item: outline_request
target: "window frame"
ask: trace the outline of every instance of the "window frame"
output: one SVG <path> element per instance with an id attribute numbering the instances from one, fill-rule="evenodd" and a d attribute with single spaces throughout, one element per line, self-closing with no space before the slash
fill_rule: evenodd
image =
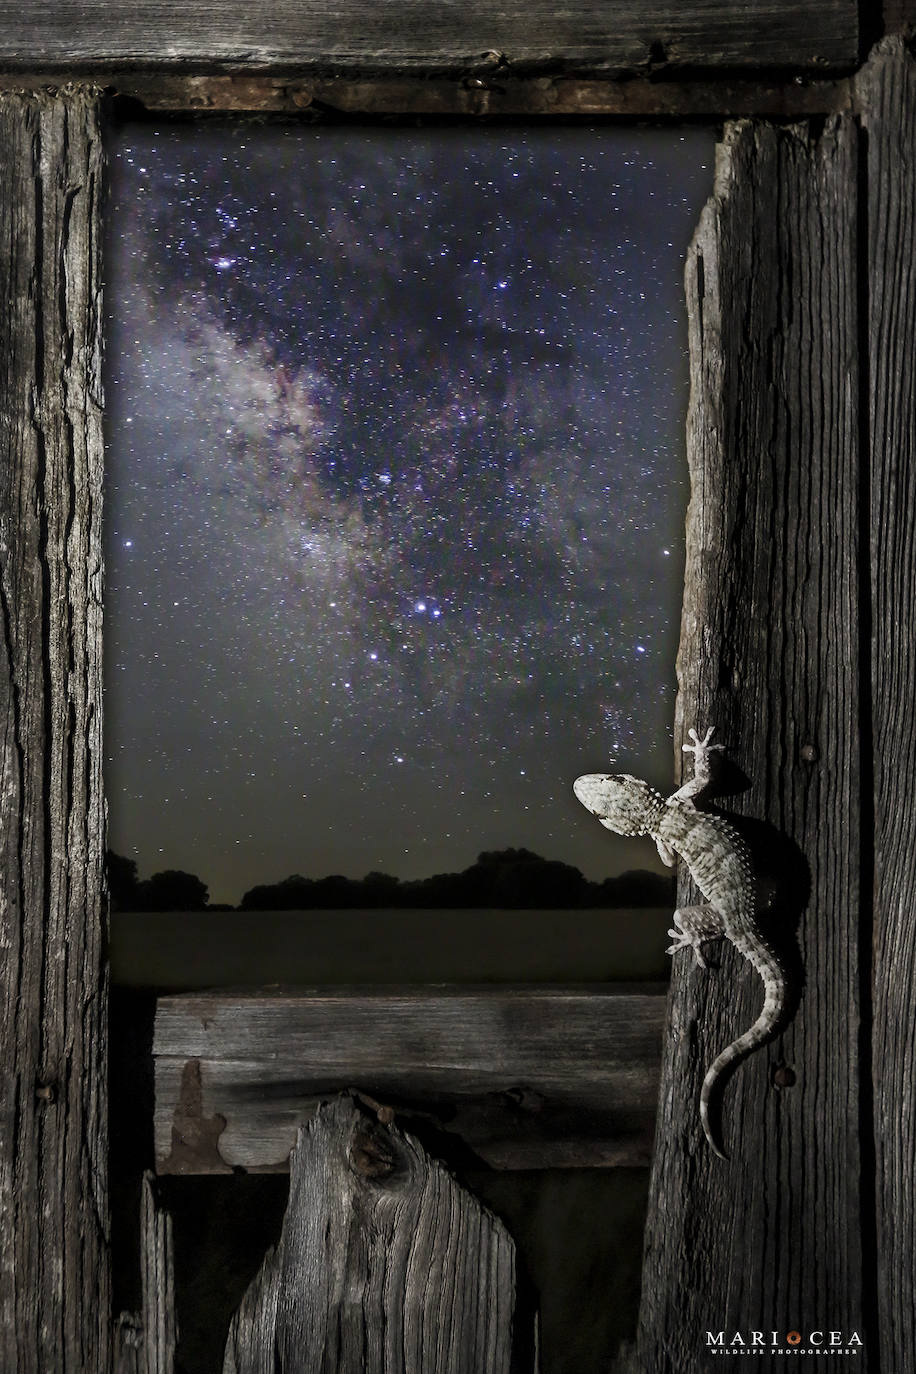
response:
<path id="1" fill-rule="evenodd" d="M 874 913 L 864 898 L 861 932 L 838 979 L 858 1020 L 863 1090 L 859 1133 L 865 1156 L 873 1110 L 879 1179 L 860 1219 L 833 1213 L 831 1223 L 881 1271 L 867 1280 L 864 1308 L 882 1313 L 871 1329 L 890 1368 L 914 1322 L 906 1264 L 913 1233 L 913 1166 L 893 1124 L 907 1091 L 898 1071 L 868 1059 L 875 1035 L 891 1040 L 913 1002 L 892 956 L 905 946 L 899 915 L 912 888 L 894 837 L 913 828 L 905 806 L 910 776 L 893 785 L 884 760 L 911 759 L 911 728 L 890 703 L 895 675 L 914 655 L 901 627 L 881 548 L 905 548 L 909 494 L 889 446 L 893 425 L 910 434 L 913 409 L 884 366 L 902 336 L 882 313 L 888 282 L 907 292 L 888 247 L 885 213 L 912 185 L 901 158 L 916 117 L 909 55 L 902 41 L 884 38 L 864 75 L 850 76 L 859 61 L 858 7 L 846 0 L 801 11 L 811 44 L 801 62 L 744 49 L 744 65 L 721 38 L 753 8 L 791 43 L 793 5 L 673 4 L 624 69 L 601 60 L 624 5 L 600 6 L 605 32 L 588 53 L 561 43 L 544 16 L 512 1 L 536 48 L 519 59 L 500 50 L 471 11 L 467 52 L 416 49 L 348 63 L 313 53 L 184 49 L 170 40 L 178 6 L 155 4 L 144 17 L 154 51 L 134 52 L 126 16 L 133 6 L 86 4 L 75 21 L 50 9 L 46 32 L 25 14 L 0 20 L 0 82 L 8 108 L 6 191 L 15 247 L 7 268 L 18 310 L 7 326 L 24 346 L 38 263 L 57 333 L 35 338 L 46 354 L 53 341 L 60 370 L 38 389 L 7 390 L 8 414 L 37 466 L 11 471 L 6 488 L 4 613 L 9 721 L 4 758 L 8 833 L 4 861 L 6 916 L 20 962 L 35 958 L 36 977 L 17 984 L 3 1023 L 8 1109 L 0 1139 L 0 1200 L 13 1218 L 0 1275 L 0 1294 L 12 1315 L 0 1348 L 12 1368 L 109 1369 L 113 1342 L 108 1309 L 105 1073 L 107 981 L 101 853 L 104 823 L 99 713 L 101 582 L 96 500 L 100 470 L 99 314 L 101 277 L 97 205 L 74 236 L 78 192 L 90 184 L 98 198 L 98 116 L 110 96 L 176 114 L 293 112 L 320 117 L 408 115 L 628 118 L 840 117 L 864 124 L 856 256 L 858 327 L 866 358 L 851 385 L 860 389 L 859 437 L 865 464 L 841 499 L 865 502 L 856 623 L 879 637 L 862 650 L 838 620 L 831 630 L 859 688 L 862 755 L 837 785 L 861 827 L 859 883 L 878 897 Z M 814 819 L 830 804 L 829 787 L 799 782 L 794 762 L 784 785 L 772 770 L 766 810 L 777 818 L 805 795 Z M 797 1214 L 798 1235 L 813 1246 L 820 1225 L 785 1174 L 785 1207 Z M 688 1184 L 664 1140 L 656 1152 L 654 1189 Z M 59 1262 L 59 1281 L 33 1286 L 35 1217 L 48 1273 Z M 718 1296 L 714 1247 L 697 1294 L 707 1304 Z M 112 38 L 109 49 L 82 40 L 104 9 Z M 694 1199 L 721 1194 L 721 1182 L 701 1163 Z M 257 14 L 260 26 L 289 21 L 289 6 L 274 0 Z M 406 4 L 388 16 L 396 29 L 416 33 L 415 15 Z M 842 15 L 845 50 L 817 62 Z M 681 68 L 677 38 L 692 25 L 696 45 Z M 656 1285 L 647 1315 L 662 1324 L 659 1305 L 675 1294 Z M 39 1218 L 38 1199 L 53 1192 L 60 1182 L 61 1205 Z M 82 100 L 84 140 L 64 127 Z M 797 740 L 804 764 L 818 763 L 816 744 Z M 358 34 L 366 15 L 354 4 L 347 21 Z M 803 1149 L 816 1176 L 819 1140 Z M 833 858 L 816 856 L 831 885 Z M 905 3 L 892 16 L 902 29 L 910 13 Z M 830 1314 L 810 1312 L 798 1319 L 831 1323 Z M 674 992 L 673 1017 L 689 1010 Z"/>

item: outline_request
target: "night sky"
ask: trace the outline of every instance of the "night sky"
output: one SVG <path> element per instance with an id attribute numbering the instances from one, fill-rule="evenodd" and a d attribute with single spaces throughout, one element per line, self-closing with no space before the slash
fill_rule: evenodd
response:
<path id="1" fill-rule="evenodd" d="M 571 796 L 576 775 L 613 766 L 669 787 L 685 505 L 686 324 L 681 281 L 686 246 L 711 185 L 713 135 L 699 130 L 249 128 L 125 128 L 112 144 L 107 297 L 107 769 L 111 848 L 137 859 L 141 874 L 181 867 L 202 876 L 214 900 L 235 901 L 254 883 L 383 869 L 405 879 L 468 866 L 480 850 L 519 846 L 575 864 L 593 878 L 653 863 L 652 847 L 610 837 Z"/>

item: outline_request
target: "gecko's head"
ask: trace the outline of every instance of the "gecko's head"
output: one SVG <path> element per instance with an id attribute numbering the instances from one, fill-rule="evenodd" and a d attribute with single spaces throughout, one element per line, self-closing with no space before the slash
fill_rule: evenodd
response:
<path id="1" fill-rule="evenodd" d="M 574 782 L 573 789 L 578 800 L 608 828 L 618 834 L 628 836 L 645 834 L 659 800 L 658 796 L 648 784 L 630 775 L 589 774 L 581 776 Z"/>

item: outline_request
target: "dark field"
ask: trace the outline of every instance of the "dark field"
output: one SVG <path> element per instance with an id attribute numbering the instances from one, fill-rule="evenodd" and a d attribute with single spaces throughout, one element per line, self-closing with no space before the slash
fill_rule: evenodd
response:
<path id="1" fill-rule="evenodd" d="M 111 965 L 115 985 L 177 990 L 193 988 L 325 983 L 546 982 L 655 981 L 668 978 L 669 958 L 664 954 L 672 912 L 666 909 L 568 911 L 508 910 L 342 910 L 295 912 L 114 913 L 112 917 Z"/>

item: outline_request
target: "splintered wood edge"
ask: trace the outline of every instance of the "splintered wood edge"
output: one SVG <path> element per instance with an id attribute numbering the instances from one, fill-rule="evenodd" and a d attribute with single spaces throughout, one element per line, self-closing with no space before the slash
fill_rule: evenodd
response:
<path id="1" fill-rule="evenodd" d="M 390 1123 L 380 1123 L 349 1094 L 324 1104 L 310 1125 L 299 1133 L 291 1167 L 290 1196 L 278 1245 L 268 1252 L 231 1322 L 226 1349 L 224 1374 L 260 1369 L 306 1331 L 311 1349 L 334 1350 L 335 1367 L 354 1368 L 366 1360 L 367 1331 L 377 1332 L 380 1312 L 384 1344 L 412 1369 L 435 1369 L 441 1374 L 456 1374 L 472 1366 L 500 1374 L 509 1374 L 520 1345 L 533 1344 L 533 1332 L 524 1332 L 516 1314 L 516 1248 L 505 1226 L 409 1135 Z"/>

